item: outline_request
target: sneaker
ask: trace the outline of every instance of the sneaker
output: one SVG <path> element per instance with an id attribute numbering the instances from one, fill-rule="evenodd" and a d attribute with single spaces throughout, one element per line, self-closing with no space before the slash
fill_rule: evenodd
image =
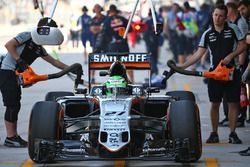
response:
<path id="1" fill-rule="evenodd" d="M 27 141 L 23 140 L 20 136 L 15 136 L 13 137 L 9 137 L 11 138 L 7 137 L 5 140 L 4 145 L 8 147 L 27 147 L 27 143 L 28 145 Z"/>
<path id="2" fill-rule="evenodd" d="M 240 155 L 243 156 L 250 156 L 250 147 L 248 147 L 248 148 L 239 152 Z"/>
<path id="3" fill-rule="evenodd" d="M 228 118 L 225 118 L 219 122 L 219 124 L 223 124 L 224 122 L 228 121 Z"/>
<path id="4" fill-rule="evenodd" d="M 229 125 L 229 120 L 226 118 L 223 119 L 223 120 L 219 122 L 218 126 L 220 127 L 224 127 Z"/>
<path id="5" fill-rule="evenodd" d="M 211 132 L 209 137 L 206 142 L 207 143 L 219 143 L 219 137 L 217 133 L 215 132 Z"/>
<path id="6" fill-rule="evenodd" d="M 242 121 L 237 121 L 237 127 L 245 127 L 245 123 L 244 120 Z"/>
<path id="7" fill-rule="evenodd" d="M 245 121 L 248 123 L 250 123 L 250 118 Z"/>
<path id="8" fill-rule="evenodd" d="M 238 137 L 236 133 L 235 132 L 231 132 L 229 136 L 229 143 L 234 144 L 241 144 L 242 142 Z"/>

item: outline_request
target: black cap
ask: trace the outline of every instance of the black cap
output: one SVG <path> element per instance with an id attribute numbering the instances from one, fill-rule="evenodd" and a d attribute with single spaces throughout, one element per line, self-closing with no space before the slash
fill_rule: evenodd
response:
<path id="1" fill-rule="evenodd" d="M 83 12 L 87 12 L 88 10 L 89 9 L 85 6 L 83 6 L 82 9 Z"/>
<path id="2" fill-rule="evenodd" d="M 188 1 L 185 1 L 183 5 L 184 5 L 185 8 L 189 9 L 190 7 L 190 5 Z"/>
<path id="3" fill-rule="evenodd" d="M 108 14 L 110 12 L 119 12 L 119 11 L 115 5 L 113 4 L 109 6 Z"/>

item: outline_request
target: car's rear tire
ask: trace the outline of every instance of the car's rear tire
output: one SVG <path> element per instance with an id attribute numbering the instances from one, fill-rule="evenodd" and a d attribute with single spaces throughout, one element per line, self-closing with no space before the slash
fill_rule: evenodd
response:
<path id="1" fill-rule="evenodd" d="M 48 92 L 45 97 L 45 101 L 57 101 L 55 100 L 59 97 L 68 96 L 74 96 L 74 93 L 73 92 L 61 91 L 56 91 L 52 92 Z"/>
<path id="2" fill-rule="evenodd" d="M 170 132 L 172 140 L 175 141 L 180 140 L 178 141 L 183 141 L 183 139 L 189 139 L 189 148 L 190 154 L 188 155 L 177 155 L 175 159 L 177 161 L 197 161 L 201 157 L 202 151 L 201 129 L 200 128 L 200 119 L 198 106 L 192 101 L 188 100 L 182 100 L 180 101 L 176 101 L 171 103 L 170 108 Z"/>
<path id="3" fill-rule="evenodd" d="M 190 100 L 194 102 L 196 101 L 195 99 L 195 95 L 190 91 L 185 91 L 180 90 L 176 91 L 170 91 L 165 94 L 168 96 L 178 97 L 178 100 Z"/>
<path id="4" fill-rule="evenodd" d="M 35 143 L 35 139 L 45 139 L 58 140 L 61 138 L 63 129 L 61 122 L 63 118 L 63 114 L 61 112 L 60 106 L 58 103 L 54 102 L 44 101 L 40 101 L 42 102 L 37 102 L 33 107 L 31 113 L 29 122 L 29 126 L 28 141 L 29 139 L 28 146 L 28 152 L 31 159 L 37 161 L 35 162 L 39 162 L 41 161 L 37 160 L 34 159 L 36 155 L 35 150 L 36 148 Z M 49 161 L 47 162 L 53 161 L 53 159 L 49 159 L 47 160 L 43 160 L 43 162 Z"/>

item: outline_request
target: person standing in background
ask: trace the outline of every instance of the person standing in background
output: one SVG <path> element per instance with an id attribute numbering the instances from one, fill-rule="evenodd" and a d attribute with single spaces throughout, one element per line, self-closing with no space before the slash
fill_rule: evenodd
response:
<path id="1" fill-rule="evenodd" d="M 78 17 L 73 14 L 72 14 L 70 18 L 70 37 L 72 44 L 72 48 L 78 48 L 79 42 L 79 36 L 80 26 L 78 24 Z"/>
<path id="2" fill-rule="evenodd" d="M 227 23 L 227 15 L 228 11 L 226 5 L 216 5 L 214 9 L 212 14 L 213 22 L 212 26 L 205 31 L 202 36 L 197 51 L 183 64 L 179 64 L 178 67 L 184 69 L 190 66 L 199 61 L 205 52 L 209 51 L 211 63 L 210 67 L 210 71 L 214 70 L 218 65 L 221 61 L 225 65 L 235 66 L 235 62 L 234 60 L 239 54 L 243 52 L 246 47 L 244 37 L 241 33 L 238 27 L 234 24 Z M 233 80 L 227 82 L 211 79 L 209 79 L 208 84 L 208 92 L 210 103 L 211 101 L 210 115 L 212 130 L 209 137 L 205 143 L 219 143 L 218 127 L 219 117 L 219 108 L 224 94 L 227 100 L 229 111 L 228 115 L 230 132 L 229 137 L 229 143 L 236 144 L 241 144 L 242 142 L 239 138 L 235 131 L 236 129 L 236 124 L 239 110 L 240 94 L 240 79 L 239 70 L 236 69 L 234 72 L 234 76 Z"/>
<path id="3" fill-rule="evenodd" d="M 103 30 L 103 26 L 106 18 L 107 18 L 106 16 L 102 14 L 103 9 L 99 4 L 95 4 L 93 10 L 93 11 L 95 14 L 96 15 L 92 18 L 90 26 L 90 30 L 93 35 L 92 36 L 92 42 L 93 52 L 96 53 L 105 52 L 107 50 L 106 45 L 99 45 L 99 37 L 97 36 L 101 35 L 101 31 Z"/>
<path id="4" fill-rule="evenodd" d="M 103 9 L 99 4 L 95 4 L 93 10 L 93 11 L 95 14 L 91 21 L 90 30 L 93 35 L 92 36 L 92 41 L 93 53 L 99 53 L 106 52 L 107 48 L 107 43 L 100 43 L 101 41 L 99 40 L 103 37 L 100 36 L 103 36 L 103 33 L 101 33 L 103 29 L 103 25 L 105 21 L 106 18 L 107 17 L 102 14 Z M 95 72 L 93 69 L 91 72 L 91 78 L 92 78 L 91 82 L 94 83 L 95 81 L 94 76 Z"/>
<path id="5" fill-rule="evenodd" d="M 152 76 L 154 76 L 158 75 L 158 66 L 157 68 L 159 52 L 160 40 L 160 35 L 156 34 L 155 33 L 154 29 L 153 18 L 151 13 L 151 9 L 150 11 L 149 9 L 148 16 L 145 21 L 145 22 L 147 26 L 147 30 L 143 33 L 143 39 L 145 40 L 147 52 L 151 54 L 151 72 Z M 162 23 L 163 25 L 163 18 L 158 16 L 155 12 L 156 18 L 157 23 Z"/>
<path id="6" fill-rule="evenodd" d="M 249 62 L 247 67 L 242 76 L 242 82 L 246 84 L 250 84 L 250 62 Z M 250 156 L 250 145 L 248 148 L 239 152 L 240 155 L 245 156 Z M 247 45 L 248 44 L 250 44 L 250 33 L 249 33 L 246 38 Z"/>
<path id="7" fill-rule="evenodd" d="M 189 56 L 193 54 L 194 50 L 195 36 L 197 35 L 198 31 L 198 27 L 196 21 L 196 16 L 194 12 L 192 10 L 191 6 L 190 6 L 188 1 L 185 1 L 183 5 L 184 6 L 183 11 L 178 12 L 176 21 L 179 26 L 178 27 L 177 31 L 179 35 L 179 45 L 178 62 L 179 64 L 183 64 L 188 58 Z"/>
<path id="8" fill-rule="evenodd" d="M 239 14 L 238 9 L 237 11 L 238 6 L 237 3 L 233 2 L 227 2 L 226 5 L 228 9 L 228 15 L 227 17 L 229 22 L 238 26 L 243 36 L 246 37 L 248 30 L 248 25 L 245 18 Z M 245 71 L 248 62 L 246 60 L 247 54 L 247 50 L 246 50 L 238 56 L 238 59 L 236 59 L 236 65 L 240 68 L 241 74 Z M 243 104 L 241 101 L 239 117 L 237 122 L 237 126 L 240 127 L 244 127 L 244 122 L 245 122 L 247 106 L 243 105 Z M 219 126 L 228 126 L 228 111 L 227 102 L 226 98 L 223 98 L 223 109 L 225 117 L 220 123 L 219 121 Z M 244 93 L 246 96 L 246 85 L 241 82 L 241 97 Z"/>
<path id="9" fill-rule="evenodd" d="M 82 9 L 83 14 L 79 17 L 78 21 L 78 25 L 82 26 L 81 27 L 81 38 L 82 44 L 84 48 L 83 57 L 84 55 L 84 63 L 87 64 L 88 60 L 87 53 L 88 55 L 87 51 L 87 47 L 86 45 L 88 40 L 90 42 L 90 46 L 92 46 L 92 34 L 90 30 L 91 18 L 88 14 L 87 15 L 88 10 L 86 6 L 83 6 Z"/>
<path id="10" fill-rule="evenodd" d="M 238 11 L 239 11 L 241 16 L 243 16 L 246 20 L 248 24 L 249 29 L 248 34 L 250 31 L 250 1 L 248 0 L 241 0 L 238 5 Z M 246 58 L 249 63 L 250 57 L 250 41 L 247 41 L 247 56 Z M 250 123 L 250 107 L 248 107 L 248 114 L 249 116 L 247 120 L 245 121 L 248 123 Z M 249 90 L 250 88 L 250 84 L 248 83 L 246 83 L 246 84 L 248 88 Z M 248 94 L 248 99 L 250 99 L 250 94 Z M 250 36 L 247 36 L 247 40 L 248 38 Z"/>
<path id="11" fill-rule="evenodd" d="M 180 8 L 180 7 L 177 3 L 173 3 L 171 9 L 167 14 L 167 21 L 164 28 L 164 32 L 166 33 L 167 37 L 168 37 L 170 50 L 172 51 L 174 60 L 177 62 L 178 60 L 179 49 L 179 45 L 177 45 L 178 41 L 179 41 L 179 37 L 176 28 L 177 30 L 176 19 L 177 13 L 179 12 Z"/>
<path id="12" fill-rule="evenodd" d="M 127 26 L 128 22 L 128 20 L 124 17 L 118 14 L 121 12 L 117 9 L 116 5 L 112 4 L 109 6 L 108 15 L 108 16 L 104 23 L 103 30 L 104 36 L 102 42 L 103 45 L 106 42 L 108 44 L 107 51 L 109 52 L 116 53 L 114 52 L 123 53 L 129 53 L 129 47 L 127 39 L 123 39 L 123 34 L 120 33 L 122 29 L 125 30 Z M 133 81 L 133 73 L 132 71 L 128 71 L 128 75 L 129 75 L 131 81 Z M 133 28 L 130 28 L 130 32 L 132 29 Z"/>

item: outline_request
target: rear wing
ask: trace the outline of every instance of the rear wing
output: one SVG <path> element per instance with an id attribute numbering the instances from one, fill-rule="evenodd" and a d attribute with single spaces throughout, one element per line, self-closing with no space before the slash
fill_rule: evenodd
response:
<path id="1" fill-rule="evenodd" d="M 89 88 L 91 88 L 91 71 L 94 70 L 108 70 L 113 62 L 117 61 L 121 61 L 126 67 L 127 70 L 148 70 L 149 72 L 149 79 L 150 77 L 150 71 L 151 67 L 150 54 L 146 53 L 90 53 L 89 56 L 89 64 L 88 68 L 89 82 Z"/>
<path id="2" fill-rule="evenodd" d="M 121 61 L 126 67 L 126 69 L 141 70 L 150 70 L 151 66 L 150 57 L 148 53 L 92 53 L 90 54 L 89 55 L 89 70 L 102 70 L 109 69 L 112 63 L 116 61 Z"/>

